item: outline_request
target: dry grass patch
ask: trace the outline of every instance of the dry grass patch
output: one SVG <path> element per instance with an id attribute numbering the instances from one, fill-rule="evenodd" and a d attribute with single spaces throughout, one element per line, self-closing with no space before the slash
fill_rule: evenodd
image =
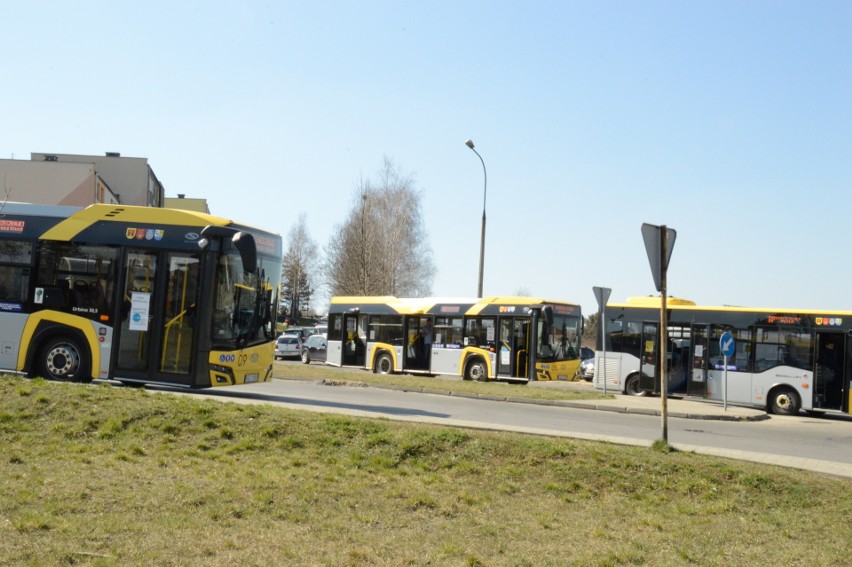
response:
<path id="1" fill-rule="evenodd" d="M 850 556 L 849 519 L 852 509 L 852 483 L 810 473 L 695 455 L 559 439 L 453 429 L 157 395 L 134 389 L 27 381 L 18 377 L 1 377 L 0 420 L 0 557 L 9 564 L 308 565 L 618 565 L 845 564 Z"/>

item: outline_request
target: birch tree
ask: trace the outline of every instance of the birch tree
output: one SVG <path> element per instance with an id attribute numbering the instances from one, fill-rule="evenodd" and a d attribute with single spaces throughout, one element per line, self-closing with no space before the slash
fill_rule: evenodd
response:
<path id="1" fill-rule="evenodd" d="M 314 275 L 317 265 L 317 245 L 308 232 L 305 214 L 301 214 L 296 225 L 292 227 L 288 234 L 287 241 L 287 250 L 282 261 L 282 291 L 281 296 L 289 305 L 289 315 L 294 318 L 298 318 L 301 312 L 308 307 L 313 291 L 310 282 Z"/>
<path id="2" fill-rule="evenodd" d="M 389 159 L 385 157 L 384 166 L 380 172 L 378 182 L 363 180 L 357 185 L 352 201 L 352 206 L 345 221 L 334 228 L 331 239 L 325 249 L 326 254 L 325 277 L 331 295 L 373 295 L 424 296 L 430 294 L 435 271 L 428 235 L 423 223 L 420 192 L 416 189 L 412 175 L 401 175 Z"/>

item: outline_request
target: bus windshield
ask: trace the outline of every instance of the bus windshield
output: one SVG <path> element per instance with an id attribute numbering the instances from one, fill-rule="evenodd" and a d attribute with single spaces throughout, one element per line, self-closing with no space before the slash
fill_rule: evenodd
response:
<path id="1" fill-rule="evenodd" d="M 275 299 L 272 292 L 279 286 L 267 274 L 276 272 L 261 259 L 258 268 L 255 272 L 244 272 L 240 252 L 235 248 L 231 247 L 219 256 L 215 277 L 215 299 L 212 332 L 212 338 L 216 344 L 228 343 L 241 347 L 259 340 L 264 341 L 272 337 L 273 306 Z"/>
<path id="2" fill-rule="evenodd" d="M 537 352 L 537 359 L 541 362 L 553 362 L 571 360 L 575 360 L 579 357 L 580 319 L 574 315 L 557 314 L 553 314 L 552 323 L 543 316 L 539 321 L 539 327 L 538 331 L 539 341 Z"/>

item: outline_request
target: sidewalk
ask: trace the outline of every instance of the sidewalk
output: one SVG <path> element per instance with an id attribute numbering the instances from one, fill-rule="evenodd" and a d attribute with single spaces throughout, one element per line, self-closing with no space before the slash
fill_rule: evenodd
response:
<path id="1" fill-rule="evenodd" d="M 728 404 L 727 409 L 723 407 L 722 403 L 712 400 L 698 400 L 668 397 L 667 402 L 667 413 L 669 417 L 712 420 L 745 421 L 756 421 L 770 418 L 765 411 L 759 409 Z M 580 400 L 561 403 L 566 406 L 624 413 L 651 415 L 661 416 L 662 410 L 662 400 L 658 397 L 647 397 L 630 396 L 615 394 L 616 398 L 609 400 Z"/>
<path id="2" fill-rule="evenodd" d="M 667 399 L 667 414 L 671 417 L 694 419 L 740 421 L 755 421 L 768 419 L 769 415 L 764 410 L 752 407 L 728 405 L 726 409 L 720 401 L 669 395 Z M 601 399 L 561 401 L 557 404 L 570 407 L 627 413 L 660 416 L 662 412 L 662 402 L 660 396 L 631 396 L 609 391 L 615 399 Z M 531 382 L 528 386 L 547 388 L 564 388 L 602 392 L 604 390 L 598 390 L 589 382 L 577 381 L 575 382 Z"/>

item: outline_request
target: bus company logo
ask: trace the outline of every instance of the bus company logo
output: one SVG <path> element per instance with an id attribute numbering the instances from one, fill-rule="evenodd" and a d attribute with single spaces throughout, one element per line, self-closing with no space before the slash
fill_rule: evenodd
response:
<path id="1" fill-rule="evenodd" d="M 144 240 L 146 237 L 146 229 L 142 228 L 126 228 L 126 239 L 131 240 L 135 239 L 138 240 Z"/>
<path id="2" fill-rule="evenodd" d="M 250 358 L 251 362 L 255 364 L 257 363 L 259 359 L 259 355 L 257 353 L 253 353 Z"/>
<path id="3" fill-rule="evenodd" d="M 499 312 L 502 313 L 513 313 L 517 310 L 515 306 L 500 306 L 499 308 Z"/>
<path id="4" fill-rule="evenodd" d="M 197 241 L 200 237 L 201 236 L 197 233 L 193 232 L 189 232 L 184 235 L 184 238 L 188 241 Z"/>
<path id="5" fill-rule="evenodd" d="M 815 324 L 818 326 L 842 326 L 842 318 L 838 317 L 815 317 Z"/>
<path id="6" fill-rule="evenodd" d="M 235 362 L 235 355 L 233 354 L 222 354 L 219 358 L 219 362 L 224 363 L 231 363 Z"/>

